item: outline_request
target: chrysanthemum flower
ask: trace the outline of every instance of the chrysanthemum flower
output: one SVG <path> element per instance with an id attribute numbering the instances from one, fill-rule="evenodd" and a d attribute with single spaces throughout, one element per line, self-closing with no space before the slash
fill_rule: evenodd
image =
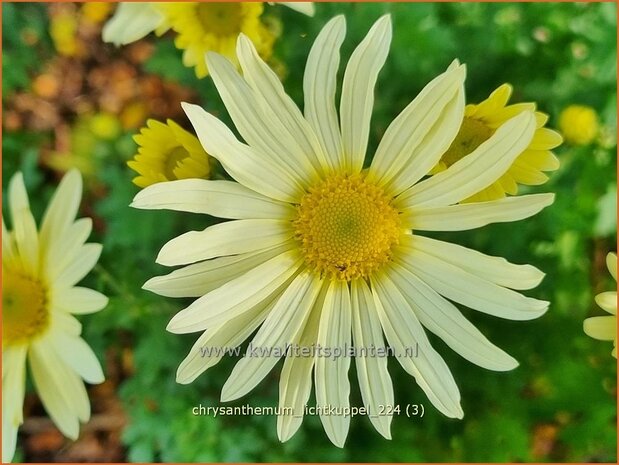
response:
<path id="1" fill-rule="evenodd" d="M 145 187 L 155 183 L 180 179 L 197 178 L 208 178 L 210 171 L 208 155 L 204 150 L 196 137 L 182 128 L 172 120 L 168 119 L 166 124 L 151 119 L 147 121 L 147 127 L 141 129 L 141 133 L 133 137 L 139 146 L 138 151 L 133 160 L 127 162 L 128 166 L 140 175 L 132 180 L 138 187 Z"/>
<path id="2" fill-rule="evenodd" d="M 464 202 L 474 202 L 500 199 L 507 194 L 514 195 L 518 194 L 518 184 L 527 185 L 541 185 L 549 179 L 543 171 L 553 171 L 559 169 L 559 159 L 550 151 L 562 143 L 562 136 L 555 131 L 544 127 L 548 119 L 548 115 L 535 111 L 535 103 L 507 104 L 512 92 L 512 87 L 506 83 L 498 88 L 484 101 L 478 104 L 470 104 L 465 107 L 465 114 L 458 134 L 435 168 L 434 172 L 442 171 L 469 154 L 492 136 L 500 126 L 513 117 L 524 112 L 535 112 L 536 128 L 532 141 L 515 160 L 512 165 L 501 177 L 481 191 L 461 201 Z"/>
<path id="3" fill-rule="evenodd" d="M 181 2 L 143 3 L 121 2 L 114 16 L 103 28 L 103 40 L 121 46 L 140 39 L 154 31 L 160 36 L 171 28 L 178 33 L 174 44 L 184 51 L 183 64 L 188 67 L 195 67 L 197 77 L 201 78 L 207 76 L 208 72 L 203 55 L 208 51 L 218 52 L 235 61 L 236 56 L 234 51 L 238 35 L 242 33 L 250 38 L 264 59 L 270 58 L 275 37 L 273 33 L 262 21 L 263 2 Z M 282 4 L 310 16 L 314 14 L 313 2 L 283 2 Z"/>
<path id="4" fill-rule="evenodd" d="M 167 330 L 176 333 L 204 331 L 178 369 L 177 382 L 188 384 L 225 355 L 210 349 L 236 347 L 257 330 L 250 345 L 268 351 L 241 358 L 223 388 L 222 401 L 232 401 L 250 392 L 279 361 L 278 352 L 292 344 L 300 355 L 286 355 L 280 380 L 280 407 L 292 408 L 295 414 L 278 416 L 278 437 L 285 442 L 299 428 L 314 378 L 317 406 L 341 412 L 349 405 L 349 345 L 355 346 L 358 378 L 363 401 L 371 412 L 370 421 L 383 436 L 390 438 L 391 414 L 379 415 L 379 405 L 394 405 L 394 394 L 385 357 L 364 356 L 372 346 L 382 352 L 388 343 L 400 356 L 396 360 L 411 374 L 436 408 L 449 417 L 462 418 L 459 389 L 445 362 L 429 343 L 424 326 L 473 363 L 492 370 L 510 370 L 518 365 L 513 358 L 488 341 L 450 301 L 502 318 L 521 320 L 536 318 L 545 312 L 549 303 L 524 296 L 514 290 L 533 289 L 544 276 L 539 270 L 421 235 L 420 231 L 451 231 L 473 229 L 490 223 L 514 221 L 533 215 L 553 202 L 553 194 L 537 194 L 463 205 L 457 203 L 498 180 L 533 139 L 537 124 L 532 111 L 524 111 L 508 121 L 473 152 L 434 177 L 423 179 L 455 138 L 463 118 L 465 69 L 457 61 L 425 87 L 388 127 L 368 169 L 364 169 L 376 78 L 387 57 L 392 34 L 390 16 L 381 17 L 353 53 L 344 72 L 338 121 L 335 99 L 340 47 L 345 35 L 345 19 L 339 15 L 325 26 L 310 51 L 304 77 L 305 115 L 299 111 L 271 69 L 259 57 L 250 40 L 241 34 L 236 47 L 243 78 L 229 60 L 214 52 L 206 55 L 213 80 L 244 142 L 239 141 L 225 124 L 196 105 L 182 104 L 206 150 L 216 158 L 236 181 L 183 180 L 149 186 L 137 195 L 132 205 L 139 208 L 180 210 L 207 214 L 234 220 L 182 235 L 164 245 L 156 261 L 164 265 L 189 265 L 148 281 L 144 287 L 162 295 L 200 297 L 171 320 Z M 332 443 L 343 447 L 351 417 L 323 411 L 321 420 Z M 339 349 L 342 356 L 323 356 Z"/>
<path id="5" fill-rule="evenodd" d="M 597 113 L 593 108 L 583 105 L 570 105 L 561 112 L 559 119 L 559 127 L 568 142 L 577 145 L 587 145 L 594 141 L 599 132 L 599 125 Z"/>
<path id="6" fill-rule="evenodd" d="M 612 315 L 608 316 L 600 316 L 588 318 L 584 321 L 584 332 L 592 338 L 604 341 L 613 341 L 613 348 L 612 355 L 617 358 L 617 291 L 607 291 L 599 294 L 595 296 L 596 303 L 603 309 Z M 609 253 L 606 258 L 606 262 L 608 269 L 615 281 L 617 280 L 617 255 L 614 253 Z"/>
<path id="7" fill-rule="evenodd" d="M 101 244 L 85 243 L 93 225 L 89 218 L 74 220 L 80 203 L 82 185 L 79 173 L 75 169 L 65 175 L 48 207 L 39 232 L 31 213 L 21 173 L 16 174 L 10 182 L 8 190 L 12 227 L 10 232 L 2 222 L 2 368 L 3 462 L 9 462 L 14 454 L 18 428 L 22 421 L 22 410 L 25 391 L 26 360 L 28 360 L 36 389 L 47 412 L 63 434 L 75 440 L 79 433 L 79 423 L 88 421 L 90 414 L 90 404 L 82 379 L 89 383 L 102 383 L 104 377 L 100 364 L 92 350 L 80 336 L 82 326 L 73 315 L 92 313 L 100 310 L 106 306 L 108 299 L 97 291 L 75 285 L 95 266 L 101 251 Z"/>

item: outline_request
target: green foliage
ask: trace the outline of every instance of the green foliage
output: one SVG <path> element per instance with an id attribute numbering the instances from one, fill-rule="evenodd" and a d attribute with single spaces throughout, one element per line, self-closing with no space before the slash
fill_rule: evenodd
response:
<path id="1" fill-rule="evenodd" d="M 387 126 L 424 85 L 457 58 L 467 64 L 466 99 L 477 103 L 505 81 L 514 85 L 513 101 L 537 101 L 539 110 L 550 114 L 550 127 L 556 127 L 559 111 L 572 103 L 591 105 L 599 115 L 605 137 L 586 147 L 565 145 L 557 150 L 562 166 L 546 184 L 523 192 L 556 192 L 555 204 L 533 218 L 513 224 L 488 226 L 475 231 L 435 235 L 517 263 L 531 263 L 547 273 L 542 285 L 526 294 L 552 302 L 549 312 L 538 320 L 523 322 L 502 321 L 464 308 L 463 313 L 491 340 L 518 359 L 521 366 L 509 373 L 494 373 L 469 364 L 436 338 L 431 340 L 452 369 L 461 391 L 465 418 L 461 421 L 445 418 L 432 407 L 414 381 L 392 360 L 389 367 L 399 405 L 422 403 L 425 408 L 424 418 L 395 417 L 392 428 L 393 442 L 388 442 L 372 429 L 368 418 L 354 417 L 346 448 L 340 450 L 330 444 L 317 417 L 306 417 L 300 430 L 287 444 L 278 443 L 275 416 L 193 416 L 194 405 L 219 406 L 219 393 L 236 360 L 227 358 L 186 387 L 175 382 L 175 370 L 195 340 L 196 335 L 171 335 L 164 328 L 174 313 L 192 301 L 157 297 L 140 288 L 148 278 L 170 271 L 153 263 L 162 244 L 185 231 L 203 229 L 217 220 L 208 217 L 165 211 L 141 211 L 128 207 L 137 190 L 124 163 L 134 149 L 126 135 L 106 155 L 97 178 L 106 187 L 104 196 L 90 197 L 87 210 L 100 222 L 94 239 L 104 244 L 103 257 L 87 283 L 110 296 L 108 309 L 84 319 L 85 335 L 102 359 L 106 347 L 128 345 L 132 351 L 136 372 L 121 385 L 119 394 L 130 420 L 123 435 L 130 461 L 205 462 L 297 461 L 416 462 L 616 461 L 616 368 L 609 343 L 596 342 L 582 333 L 582 320 L 603 313 L 593 302 L 594 295 L 615 285 L 598 259 L 616 248 L 616 5 L 612 3 L 327 3 L 316 5 L 317 15 L 312 19 L 280 6 L 266 6 L 266 14 L 281 18 L 283 30 L 274 53 L 287 69 L 285 86 L 295 101 L 302 103 L 302 74 L 313 39 L 327 20 L 338 13 L 346 15 L 348 34 L 342 50 L 343 64 L 376 18 L 389 11 L 393 16 L 394 36 L 389 56 L 378 82 L 369 153 L 376 145 Z M 24 52 L 26 46 L 7 24 L 23 24 L 26 16 L 49 53 L 42 5 L 3 4 L 4 35 L 3 92 L 28 87 L 31 71 L 41 64 L 38 55 Z M 3 139 L 3 190 L 14 171 L 23 170 L 38 218 L 53 187 L 37 168 L 38 148 L 46 136 L 41 134 L 9 133 Z M 197 90 L 202 106 L 226 119 L 225 110 L 210 79 L 199 80 L 185 67 L 169 37 L 153 40 L 157 50 L 145 65 L 146 70 Z M 280 365 L 249 396 L 228 405 L 277 406 Z M 536 447 L 542 426 L 553 430 L 548 453 Z M 352 405 L 361 405 L 354 366 L 351 370 Z"/>

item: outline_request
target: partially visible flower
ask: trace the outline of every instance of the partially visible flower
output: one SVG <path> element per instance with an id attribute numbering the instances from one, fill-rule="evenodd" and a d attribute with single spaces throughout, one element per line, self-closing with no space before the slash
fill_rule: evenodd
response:
<path id="1" fill-rule="evenodd" d="M 612 355 L 617 358 L 617 291 L 608 291 L 596 295 L 595 300 L 600 307 L 612 315 L 608 316 L 600 316 L 587 318 L 584 322 L 584 332 L 591 337 L 598 340 L 607 341 L 613 341 L 613 348 Z M 614 253 L 609 253 L 606 258 L 607 267 L 613 278 L 617 281 L 617 255 Z"/>
<path id="2" fill-rule="evenodd" d="M 559 119 L 559 127 L 568 142 L 575 145 L 586 145 L 593 142 L 599 131 L 599 125 L 597 113 L 592 107 L 581 105 L 570 105 L 561 112 Z"/>
<path id="3" fill-rule="evenodd" d="M 534 103 L 507 104 L 512 92 L 512 87 L 508 84 L 503 84 L 498 88 L 484 101 L 478 104 L 470 104 L 466 106 L 464 118 L 458 134 L 433 171 L 435 173 L 443 171 L 450 166 L 471 153 L 492 136 L 500 126 L 513 117 L 527 111 L 533 111 L 536 119 L 536 131 L 531 142 L 503 175 L 493 183 L 477 193 L 461 201 L 464 202 L 475 202 L 499 199 L 507 194 L 514 195 L 518 194 L 518 184 L 527 185 L 541 185 L 549 179 L 543 172 L 559 169 L 559 160 L 550 150 L 562 144 L 562 137 L 555 131 L 544 127 L 548 119 L 547 115 L 537 111 Z"/>
<path id="4" fill-rule="evenodd" d="M 119 136 L 122 129 L 118 117 L 111 113 L 107 112 L 102 112 L 93 115 L 89 120 L 89 127 L 93 134 L 98 137 L 105 140 L 112 140 Z"/>
<path id="5" fill-rule="evenodd" d="M 147 121 L 147 127 L 141 129 L 140 133 L 133 138 L 139 146 L 138 151 L 133 160 L 127 162 L 128 166 L 140 175 L 132 180 L 138 186 L 142 188 L 156 183 L 180 179 L 197 178 L 207 179 L 210 173 L 209 158 L 196 137 L 182 128 L 172 120 L 168 119 L 166 124 L 152 119 Z"/>
<path id="6" fill-rule="evenodd" d="M 95 384 L 103 382 L 104 377 L 100 364 L 90 347 L 80 336 L 81 324 L 73 315 L 92 313 L 106 307 L 108 298 L 92 289 L 76 286 L 95 265 L 101 252 L 101 244 L 85 243 L 92 229 L 92 221 L 87 218 L 75 220 L 81 198 L 82 184 L 80 174 L 74 169 L 63 178 L 44 215 L 39 231 L 31 212 L 21 172 L 12 177 L 8 188 L 9 206 L 13 228 L 10 232 L 2 221 L 2 410 L 3 462 L 11 461 L 15 450 L 18 426 L 23 422 L 23 405 L 25 390 L 26 360 L 29 364 L 35 387 L 47 412 L 63 434 L 72 439 L 78 438 L 80 422 L 88 422 L 90 415 L 90 404 L 83 381 Z"/>
<path id="7" fill-rule="evenodd" d="M 108 2 L 85 2 L 81 8 L 81 12 L 84 18 L 90 22 L 96 24 L 101 22 L 106 19 L 110 12 L 112 7 L 112 3 Z"/>
<path id="8" fill-rule="evenodd" d="M 71 11 L 62 9 L 51 15 L 50 22 L 50 35 L 55 48 L 60 55 L 69 56 L 76 56 L 80 51 L 80 44 L 77 35 L 78 21 L 76 15 Z"/>
<path id="9" fill-rule="evenodd" d="M 269 59 L 277 33 L 260 19 L 263 11 L 263 2 L 181 2 L 143 3 L 121 2 L 114 15 L 103 28 L 103 40 L 117 45 L 125 45 L 140 39 L 154 31 L 157 35 L 161 35 L 171 28 L 178 34 L 174 44 L 183 51 L 183 65 L 190 67 L 195 67 L 196 75 L 201 78 L 208 74 L 203 56 L 208 51 L 214 51 L 223 54 L 235 62 L 236 58 L 234 50 L 238 34 L 243 33 L 253 41 L 262 58 Z M 283 2 L 282 4 L 308 15 L 314 15 L 314 7 L 312 2 Z"/>

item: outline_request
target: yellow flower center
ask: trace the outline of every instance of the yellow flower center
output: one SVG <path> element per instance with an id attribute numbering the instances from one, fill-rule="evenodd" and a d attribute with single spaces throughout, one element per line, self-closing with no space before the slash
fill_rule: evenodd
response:
<path id="1" fill-rule="evenodd" d="M 174 173 L 174 169 L 186 158 L 190 156 L 188 150 L 181 146 L 173 148 L 167 155 L 163 171 L 165 176 L 169 180 L 173 180 L 177 179 L 177 175 Z"/>
<path id="2" fill-rule="evenodd" d="M 200 21 L 206 32 L 222 36 L 236 34 L 240 33 L 242 18 L 242 6 L 238 3 L 212 3 L 202 2 L 197 5 L 197 14 Z"/>
<path id="3" fill-rule="evenodd" d="M 391 200 L 381 188 L 369 182 L 362 175 L 333 175 L 310 189 L 303 197 L 298 207 L 298 215 L 294 221 L 295 235 L 301 244 L 307 264 L 322 276 L 348 281 L 360 277 L 366 278 L 390 260 L 393 246 L 397 243 L 401 233 L 399 213 L 391 204 Z"/>
<path id="4" fill-rule="evenodd" d="M 3 345 L 7 346 L 21 344 L 29 341 L 44 332 L 49 323 L 49 315 L 47 307 L 47 299 L 45 287 L 40 281 L 24 274 L 3 270 L 2 307 L 2 320 Z"/>
<path id="5" fill-rule="evenodd" d="M 449 167 L 467 155 L 471 153 L 492 136 L 494 131 L 482 122 L 476 119 L 468 117 L 464 117 L 461 127 L 456 137 L 447 151 L 446 151 L 441 160 Z"/>

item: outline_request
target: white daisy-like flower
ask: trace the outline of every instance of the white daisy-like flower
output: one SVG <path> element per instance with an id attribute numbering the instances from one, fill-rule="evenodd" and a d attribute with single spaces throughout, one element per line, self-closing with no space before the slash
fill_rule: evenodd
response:
<path id="1" fill-rule="evenodd" d="M 82 181 L 78 171 L 72 170 L 64 176 L 46 211 L 39 232 L 30 210 L 28 198 L 21 173 L 16 174 L 10 181 L 8 191 L 12 230 L 7 230 L 3 218 L 2 227 L 2 444 L 3 462 L 11 461 L 15 451 L 18 427 L 23 421 L 23 404 L 25 391 L 26 361 L 28 361 L 35 387 L 47 412 L 63 434 L 73 440 L 79 436 L 79 423 L 88 421 L 90 416 L 90 404 L 83 381 L 95 384 L 103 382 L 104 377 L 99 361 L 87 343 L 80 337 L 81 325 L 73 315 L 93 313 L 107 306 L 108 299 L 99 292 L 75 285 L 95 266 L 101 251 L 101 244 L 85 243 L 92 229 L 92 221 L 88 218 L 75 220 L 81 198 Z"/>
<path id="2" fill-rule="evenodd" d="M 607 291 L 596 295 L 595 300 L 600 307 L 610 314 L 605 316 L 596 316 L 585 319 L 583 325 L 584 332 L 592 338 L 604 341 L 613 341 L 613 349 L 611 353 L 613 357 L 617 358 L 617 291 Z M 607 267 L 612 277 L 617 281 L 617 255 L 614 253 L 608 253 L 606 259 Z"/>
<path id="3" fill-rule="evenodd" d="M 164 245 L 156 261 L 162 265 L 188 265 L 148 281 L 144 288 L 168 297 L 199 297 L 170 321 L 168 330 L 177 334 L 204 331 L 178 369 L 177 381 L 188 384 L 225 355 L 211 348 L 235 348 L 257 330 L 245 357 L 239 361 L 223 388 L 222 401 L 233 401 L 250 392 L 275 365 L 289 343 L 299 349 L 286 355 L 280 380 L 278 436 L 284 442 L 299 428 L 314 380 L 316 397 L 325 431 L 335 445 L 344 446 L 351 417 L 343 414 L 349 406 L 349 365 L 354 354 L 362 398 L 377 431 L 390 439 L 391 413 L 379 407 L 396 405 L 385 356 L 363 356 L 393 348 L 402 367 L 410 373 L 435 407 L 448 417 L 462 418 L 459 389 L 443 358 L 431 347 L 424 328 L 434 333 L 465 358 L 482 367 L 499 371 L 515 369 L 517 361 L 487 340 L 451 301 L 505 319 L 526 320 L 541 316 L 549 304 L 515 292 L 536 287 L 544 273 L 529 265 L 516 265 L 499 258 L 421 235 L 420 231 L 457 231 L 528 218 L 553 202 L 553 194 L 527 195 L 477 203 L 457 204 L 497 180 L 531 141 L 537 125 L 532 111 L 526 111 L 509 120 L 473 152 L 437 175 L 424 179 L 456 137 L 463 117 L 465 68 L 456 61 L 446 71 L 430 82 L 387 128 L 368 169 L 364 169 L 376 79 L 388 53 L 392 34 L 390 16 L 380 17 L 351 56 L 344 74 L 338 119 L 335 102 L 340 47 L 345 35 L 345 19 L 341 15 L 331 20 L 319 34 L 309 54 L 304 79 L 304 115 L 285 92 L 275 73 L 260 59 L 249 39 L 240 35 L 236 49 L 243 76 L 230 61 L 212 52 L 206 58 L 214 82 L 244 142 L 239 141 L 225 124 L 196 105 L 182 104 L 204 147 L 236 181 L 181 180 L 153 185 L 137 194 L 132 206 L 148 209 L 169 209 L 207 214 L 233 220 L 181 235 Z M 257 347 L 267 351 L 256 357 Z"/>

